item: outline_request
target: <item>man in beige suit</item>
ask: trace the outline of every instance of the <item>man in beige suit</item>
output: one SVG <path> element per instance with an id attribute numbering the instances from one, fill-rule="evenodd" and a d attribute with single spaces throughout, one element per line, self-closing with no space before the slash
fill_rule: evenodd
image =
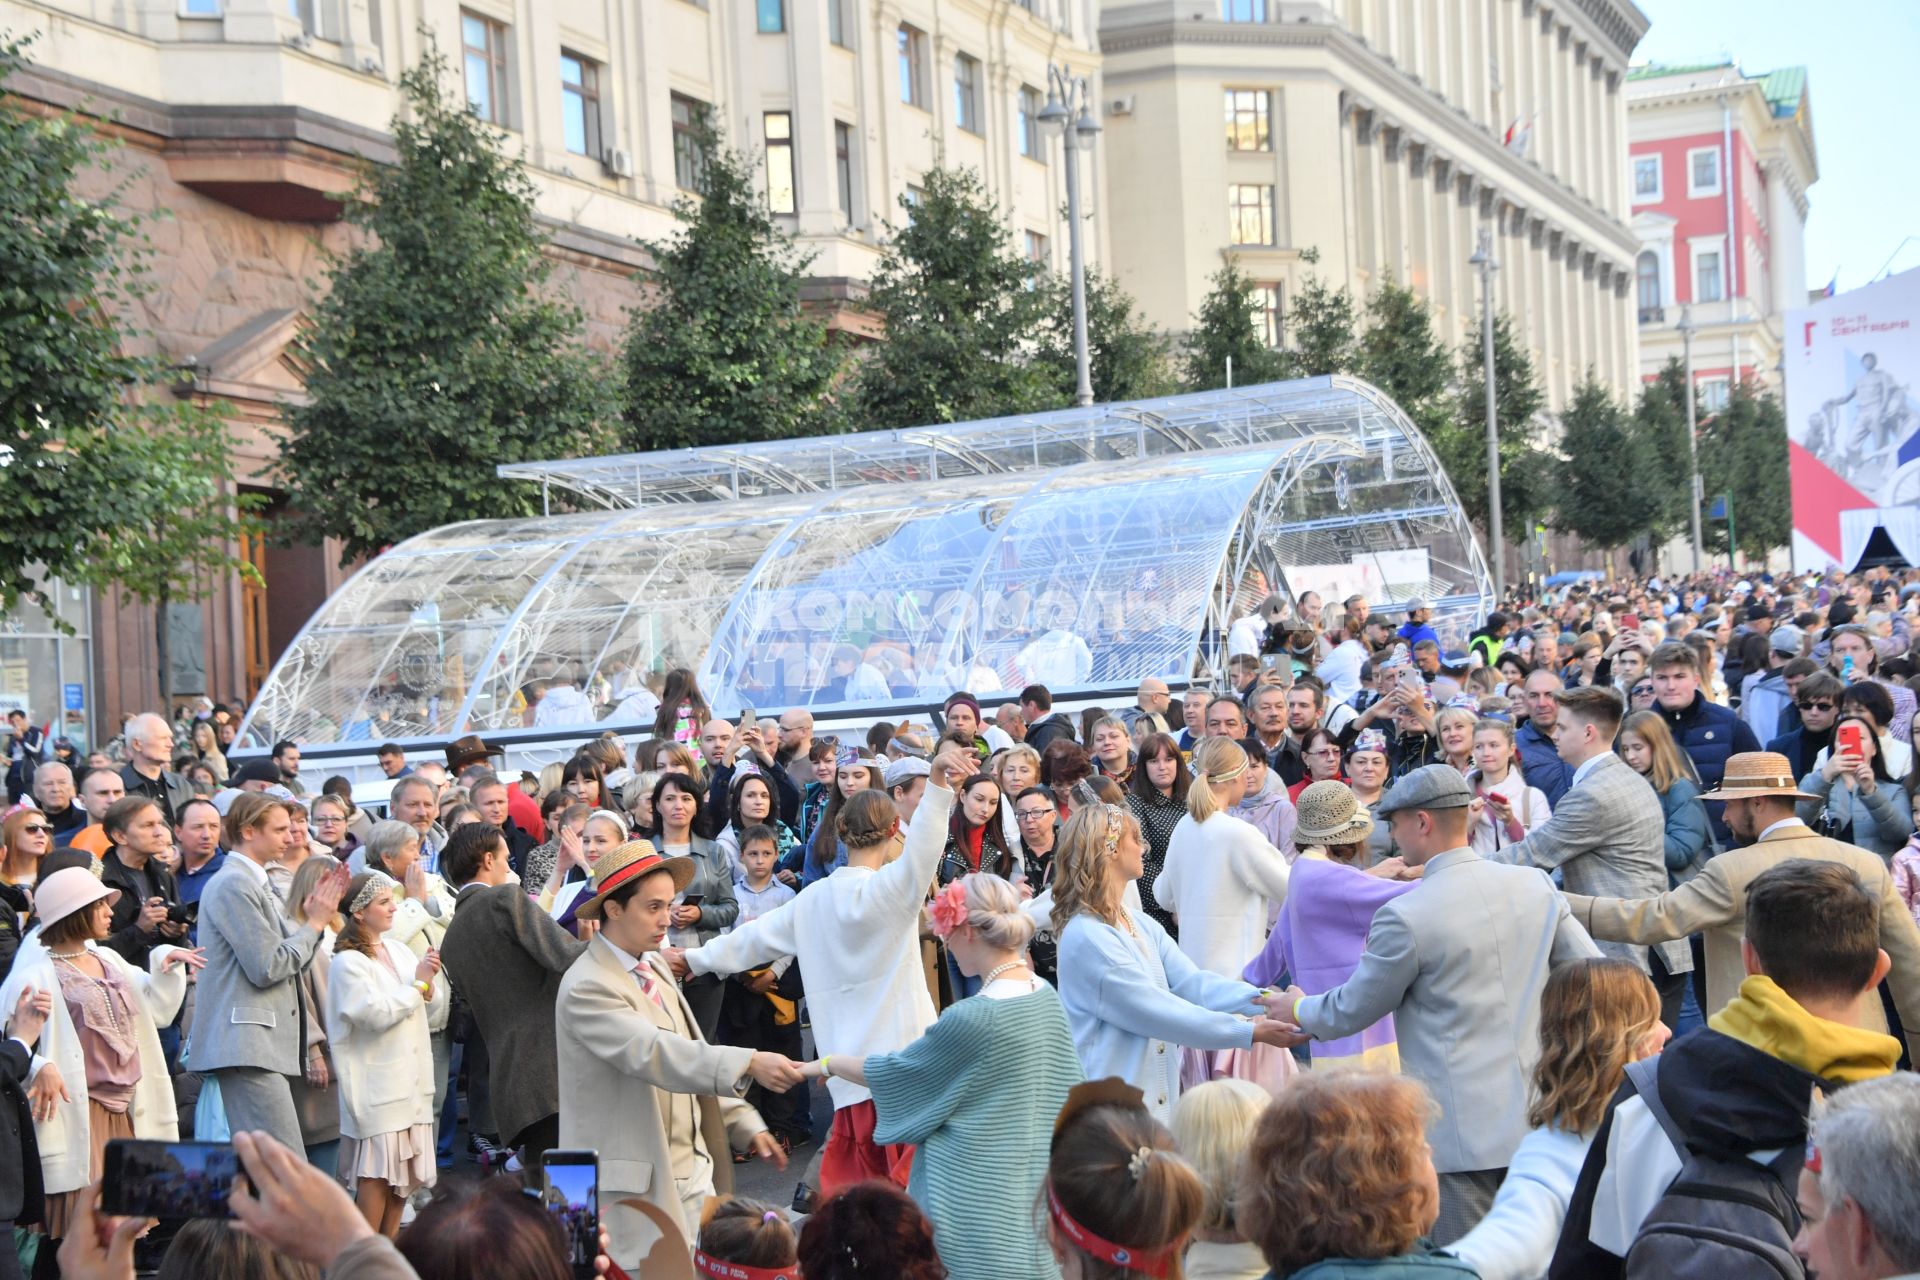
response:
<path id="1" fill-rule="evenodd" d="M 750 1150 L 784 1168 L 785 1156 L 755 1111 L 741 1099 L 751 1079 L 782 1093 L 802 1078 L 798 1066 L 781 1055 L 707 1044 L 658 951 L 667 933 L 673 899 L 693 879 L 694 865 L 686 858 L 662 859 L 646 841 L 633 841 L 604 856 L 594 870 L 594 896 L 578 909 L 579 918 L 600 921 L 601 929 L 561 980 L 556 1013 L 560 1091 L 560 1146 L 599 1151 L 600 1199 L 613 1260 L 631 1270 L 651 1246 L 651 1233 L 637 1214 L 609 1212 L 625 1198 L 649 1201 L 676 1222 L 689 1245 L 695 1237 L 704 1200 L 731 1189 L 731 1149 Z"/>
<path id="2" fill-rule="evenodd" d="M 1762 871 L 1789 859 L 1809 859 L 1847 864 L 1880 903 L 1880 944 L 1893 964 L 1887 980 L 1914 1059 L 1920 1060 L 1920 930 L 1895 891 L 1887 862 L 1865 849 L 1816 835 L 1795 816 L 1795 802 L 1810 798 L 1799 791 L 1788 760 L 1776 752 L 1750 752 L 1730 756 L 1721 785 L 1701 798 L 1725 803 L 1725 821 L 1744 846 L 1714 857 L 1694 879 L 1657 897 L 1642 899 L 1600 898 L 1566 894 L 1573 915 L 1595 939 L 1652 944 L 1703 932 L 1709 1014 L 1725 1007 L 1736 995 L 1745 971 L 1741 953 L 1747 888 Z M 1885 1015 L 1877 1002 L 1868 1002 L 1865 1028 L 1887 1031 Z"/>

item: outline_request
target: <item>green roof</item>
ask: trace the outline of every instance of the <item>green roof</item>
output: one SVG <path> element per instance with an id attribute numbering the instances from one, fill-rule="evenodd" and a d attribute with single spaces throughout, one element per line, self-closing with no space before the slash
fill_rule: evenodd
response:
<path id="1" fill-rule="evenodd" d="M 1677 75 L 1689 74 L 1728 67 L 1733 65 L 1730 60 L 1689 64 L 1658 64 L 1652 63 L 1630 68 L 1628 75 L 1628 80 L 1642 80 Z"/>
<path id="2" fill-rule="evenodd" d="M 1791 117 L 1797 112 L 1805 92 L 1807 76 L 1805 66 L 1794 66 L 1774 70 L 1761 78 L 1761 88 L 1776 117 Z"/>

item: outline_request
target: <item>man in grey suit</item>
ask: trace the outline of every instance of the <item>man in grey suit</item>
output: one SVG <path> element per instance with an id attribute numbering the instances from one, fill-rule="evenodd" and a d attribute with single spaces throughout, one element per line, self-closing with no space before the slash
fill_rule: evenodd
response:
<path id="1" fill-rule="evenodd" d="M 1379 908 L 1372 919 L 1362 960 L 1346 983 L 1316 997 L 1291 987 L 1274 1012 L 1317 1039 L 1353 1035 L 1393 1014 L 1403 1072 L 1425 1085 L 1440 1107 L 1428 1135 L 1440 1184 L 1440 1215 L 1432 1236 L 1442 1245 L 1457 1239 L 1486 1214 L 1515 1150 L 1525 1136 L 1528 1077 L 1538 1054 L 1539 1003 L 1551 967 L 1601 954 L 1542 870 L 1490 864 L 1467 846 L 1472 791 L 1453 767 L 1436 763 L 1407 773 L 1384 798 L 1377 813 L 1388 818 L 1396 848 L 1409 865 L 1425 867 L 1419 887 Z"/>
<path id="2" fill-rule="evenodd" d="M 1560 759 L 1573 768 L 1572 782 L 1547 821 L 1524 838 L 1487 855 L 1488 861 L 1560 871 L 1567 892 L 1590 897 L 1645 899 L 1665 894 L 1670 884 L 1665 859 L 1665 813 L 1660 797 L 1649 782 L 1612 751 L 1625 708 L 1611 690 L 1590 687 L 1554 692 L 1559 711 L 1551 730 Z M 1688 943 L 1683 939 L 1659 944 L 1649 964 L 1649 947 L 1621 942 L 1599 942 L 1602 952 L 1631 960 L 1650 974 L 1662 996 L 1662 1021 L 1674 1027 L 1693 960 Z"/>
<path id="3" fill-rule="evenodd" d="M 236 800 L 225 818 L 224 833 L 230 854 L 199 899 L 198 938 L 207 960 L 198 977 L 187 1067 L 216 1078 L 231 1132 L 264 1130 L 296 1152 L 304 1146 L 288 1079 L 305 1071 L 306 1020 L 323 1016 L 323 1011 L 304 1008 L 298 976 L 313 960 L 321 934 L 335 916 L 349 877 L 338 867 L 300 904 L 304 927 L 294 928 L 269 886 L 264 866 L 287 845 L 291 818 L 282 801 L 261 793 L 244 793 Z"/>

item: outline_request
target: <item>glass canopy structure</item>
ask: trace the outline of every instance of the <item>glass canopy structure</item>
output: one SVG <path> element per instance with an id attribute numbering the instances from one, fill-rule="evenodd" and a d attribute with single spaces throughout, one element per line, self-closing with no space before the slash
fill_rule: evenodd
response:
<path id="1" fill-rule="evenodd" d="M 1348 378 L 1322 378 L 929 428 L 500 467 L 587 511 L 452 525 L 411 538 L 366 564 L 313 617 L 271 672 L 240 733 L 251 744 L 288 736 L 312 745 L 561 729 L 533 706 L 549 679 L 569 674 L 593 704 L 567 724 L 641 729 L 628 697 L 646 672 L 689 666 L 717 713 L 808 707 L 826 719 L 894 718 L 966 687 L 986 700 L 1043 682 L 1059 697 L 1131 689 L 1148 674 L 1181 684 L 1216 680 L 1225 665 L 1225 629 L 1268 589 L 1338 600 L 1358 589 L 1382 612 L 1415 595 L 1433 603 L 1436 628 L 1456 641 L 1492 604 L 1482 553 L 1439 464 L 1408 418 L 1376 388 Z"/>

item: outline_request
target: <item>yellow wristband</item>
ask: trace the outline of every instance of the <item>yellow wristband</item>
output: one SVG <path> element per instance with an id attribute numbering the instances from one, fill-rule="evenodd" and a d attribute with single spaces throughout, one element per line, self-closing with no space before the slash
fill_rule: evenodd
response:
<path id="1" fill-rule="evenodd" d="M 430 981 L 416 981 L 415 986 L 425 998 L 430 998 L 432 989 Z"/>
<path id="2" fill-rule="evenodd" d="M 830 1063 L 830 1055 L 823 1055 L 821 1061 L 821 1065 L 823 1076 L 827 1078 L 833 1078 Z"/>

